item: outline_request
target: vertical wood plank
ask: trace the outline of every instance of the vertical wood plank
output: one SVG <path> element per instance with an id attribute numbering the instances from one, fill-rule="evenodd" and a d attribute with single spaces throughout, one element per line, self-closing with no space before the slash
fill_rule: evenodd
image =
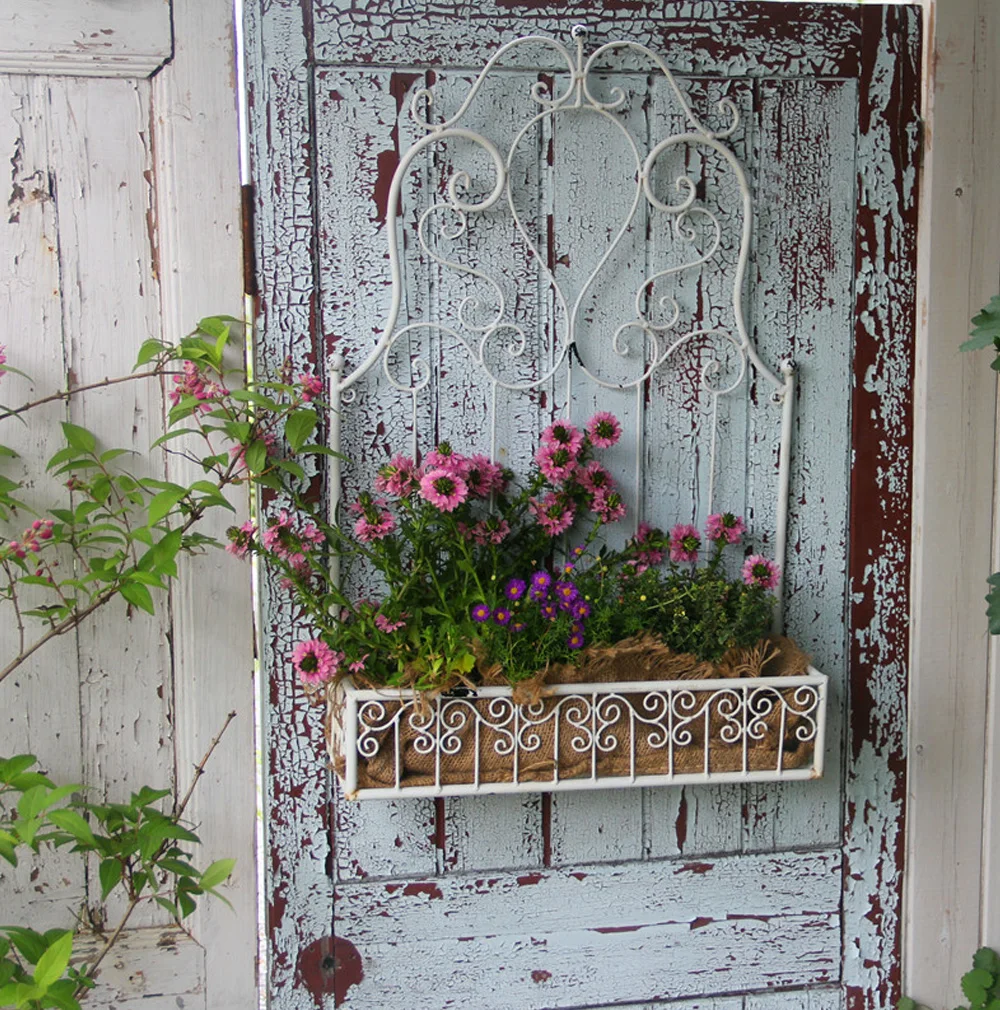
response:
<path id="1" fill-rule="evenodd" d="M 754 338 L 766 360 L 792 359 L 796 366 L 797 395 L 785 580 L 785 629 L 831 679 L 825 776 L 806 791 L 775 783 L 747 787 L 743 846 L 750 850 L 838 844 L 841 833 L 841 741 L 846 662 L 847 480 L 850 443 L 849 419 L 854 227 L 854 143 L 857 93 L 853 82 L 802 81 L 759 82 L 760 147 L 753 298 Z M 754 425 L 748 470 L 755 507 L 755 525 L 764 532 L 764 552 L 776 523 L 773 501 L 765 490 L 774 487 L 777 457 L 776 432 L 762 423 Z M 762 386 L 756 395 L 770 396 Z"/>
<path id="2" fill-rule="evenodd" d="M 926 115 L 921 214 L 920 312 L 915 390 L 914 509 L 914 615 L 908 751 L 905 906 L 904 991 L 927 1004 L 961 1003 L 959 980 L 969 967 L 969 953 L 982 943 L 1000 947 L 1000 861 L 997 813 L 998 768 L 997 643 L 984 637 L 983 597 L 986 576 L 997 569 L 995 532 L 993 566 L 982 550 L 994 523 L 996 467 L 989 471 L 983 464 L 995 451 L 996 376 L 988 367 L 988 353 L 956 354 L 969 328 L 966 322 L 1000 290 L 1000 193 L 995 180 L 1000 157 L 1000 80 L 994 56 L 1000 45 L 1000 12 L 991 4 L 972 1 L 934 5 L 927 42 L 932 56 L 925 67 Z M 987 826 L 982 838 L 973 828 L 984 806 Z"/>
<path id="3" fill-rule="evenodd" d="M 59 208 L 63 322 L 71 376 L 84 384 L 131 371 L 138 346 L 144 339 L 159 336 L 159 303 L 152 230 L 150 94 L 149 83 L 111 80 L 55 79 L 49 83 L 50 148 Z M 142 782 L 166 788 L 174 783 L 172 725 L 174 721 L 172 667 L 168 645 L 169 615 L 164 601 L 153 618 L 115 600 L 78 628 L 84 780 L 96 795 L 117 801 Z M 145 454 L 161 426 L 162 398 L 159 385 L 140 382 L 96 391 L 69 406 L 72 421 L 96 432 L 101 448 L 122 447 L 135 451 L 133 473 L 163 478 L 163 462 Z M 166 920 L 166 912 L 141 908 L 136 925 Z M 112 898 L 108 906 L 113 922 L 121 912 L 121 899 Z"/>
<path id="4" fill-rule="evenodd" d="M 844 899 L 845 931 L 844 976 L 849 1010 L 888 1006 L 900 996 L 900 929 L 906 757 L 906 695 L 909 606 L 911 436 L 920 53 L 919 11 L 911 6 L 863 9 L 862 82 L 858 142 L 857 263 L 852 441 L 856 449 L 852 471 L 850 527 L 850 696 L 848 709 Z"/>
<path id="5" fill-rule="evenodd" d="M 266 864 L 268 872 L 265 900 L 269 941 L 267 976 L 272 1010 L 298 1010 L 310 990 L 319 999 L 326 983 L 321 966 L 332 941 L 332 841 L 329 834 L 330 783 L 324 768 L 321 713 L 305 704 L 288 662 L 292 648 L 307 629 L 298 627 L 295 612 L 275 580 L 264 578 L 261 587 L 260 659 L 264 690 Z M 269 181 L 257 190 L 258 234 L 255 238 L 260 292 L 257 355 L 261 370 L 290 358 L 295 370 L 312 367 L 320 350 L 317 293 L 313 269 L 316 251 L 312 183 L 315 153 L 310 141 L 312 79 L 307 62 L 309 22 L 305 5 L 250 3 L 244 7 L 251 156 L 255 178 Z"/>
<path id="6" fill-rule="evenodd" d="M 202 865 L 223 857 L 237 858 L 235 874 L 222 889 L 233 908 L 211 898 L 201 902 L 191 924 L 210 968 L 199 987 L 206 1010 L 253 1006 L 257 998 L 257 924 L 255 856 L 256 788 L 253 611 L 249 567 L 218 551 L 195 558 L 180 558 L 171 596 L 175 705 L 174 743 L 179 786 L 186 790 L 194 769 L 232 709 L 238 713 L 195 791 L 188 812 L 202 840 Z M 176 342 L 203 316 L 224 313 L 241 318 L 243 282 L 238 129 L 235 105 L 233 14 L 225 5 L 173 0 L 173 21 L 176 39 L 172 61 L 152 82 L 158 268 L 164 340 Z M 238 490 L 229 495 L 238 513 L 220 512 L 201 525 L 223 542 L 226 526 L 246 520 L 247 494 Z M 187 484 L 203 477 L 202 471 L 178 455 L 167 456 L 168 479 Z M 228 365 L 236 370 L 243 368 L 243 347 L 231 347 Z"/>
<path id="7" fill-rule="evenodd" d="M 0 222 L 0 309 L 9 364 L 30 374 L 33 382 L 9 373 L 0 378 L 0 402 L 14 406 L 65 386 L 66 365 L 60 296 L 58 218 L 48 146 L 48 107 L 46 83 L 41 79 L 0 75 L 0 162 L 10 165 L 10 181 Z M 59 783 L 83 782 L 76 645 L 71 635 L 52 641 L 0 686 L 0 754 L 35 753 L 52 779 Z M 41 930 L 66 925 L 66 907 L 79 907 L 85 899 L 85 877 L 80 860 L 64 851 L 39 858 L 24 857 L 16 870 L 4 863 L 0 871 L 0 888 L 5 896 L 4 921 L 26 922 Z M 20 497 L 41 511 L 52 505 L 65 489 L 44 474 L 45 461 L 64 444 L 58 422 L 66 418 L 65 405 L 54 403 L 34 410 L 24 426 L 12 419 L 0 425 L 0 442 L 19 452 L 19 460 L 2 460 L 2 473 L 27 485 Z M 0 653 L 5 665 L 21 648 L 14 619 L 7 610 L 0 626 Z M 17 538 L 30 517 L 19 516 L 4 524 L 3 537 Z M 26 642 L 35 641 L 43 627 L 36 621 L 26 625 Z"/>
<path id="8" fill-rule="evenodd" d="M 314 94 L 317 122 L 317 200 L 321 326 L 325 351 L 338 350 L 347 356 L 349 368 L 358 366 L 376 342 L 390 304 L 385 228 L 396 221 L 385 205 L 400 151 L 409 146 L 405 136 L 401 136 L 415 75 L 396 74 L 383 70 L 346 72 L 318 70 Z M 338 786 L 334 797 L 336 868 L 338 879 L 434 873 L 438 864 L 437 814 L 433 800 L 405 799 L 373 804 L 345 801 Z M 371 485 L 378 468 L 396 452 L 410 453 L 411 423 L 410 399 L 398 393 L 377 368 L 359 383 L 357 399 L 345 409 L 342 440 L 351 461 L 344 474 L 344 504 Z M 370 587 L 359 572 L 351 586 L 362 595 L 377 595 L 378 587 Z M 425 433 L 431 426 L 427 403 L 421 405 Z M 408 206 L 413 207 L 413 181 L 407 187 Z"/>

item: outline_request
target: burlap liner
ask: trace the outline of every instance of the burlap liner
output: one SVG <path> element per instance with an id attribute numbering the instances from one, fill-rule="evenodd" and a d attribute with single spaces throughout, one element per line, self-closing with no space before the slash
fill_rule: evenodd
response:
<path id="1" fill-rule="evenodd" d="M 585 650 L 577 663 L 549 667 L 515 688 L 514 703 L 539 706 L 530 719 L 541 724 L 522 734 L 517 752 L 518 780 L 542 782 L 554 779 L 556 716 L 545 719 L 559 701 L 546 688 L 553 684 L 613 683 L 799 676 L 808 672 L 809 658 L 789 639 L 775 636 L 749 649 L 732 649 L 716 664 L 672 651 L 654 637 L 645 635 Z M 608 724 L 600 729 L 599 740 L 609 751 L 596 754 L 597 778 L 705 772 L 703 716 L 687 724 L 691 742 L 657 747 L 657 726 L 636 722 L 635 765 L 631 763 L 631 724 L 626 706 L 619 706 L 618 718 L 607 708 Z M 804 720 L 786 709 L 783 740 L 778 740 L 782 706 L 777 704 L 760 720 L 768 728 L 760 740 L 747 742 L 746 766 L 750 770 L 789 770 L 806 766 L 813 760 L 813 742 L 799 742 L 795 732 Z M 457 716 L 464 712 L 468 717 L 451 735 L 462 743 L 455 753 L 441 755 L 440 781 L 443 785 L 472 784 L 475 780 L 475 730 L 472 706 L 490 721 L 490 699 L 467 697 L 453 709 Z M 574 739 L 586 741 L 588 736 L 571 720 L 581 718 L 565 700 L 558 716 L 558 779 L 588 778 L 595 770 L 590 746 L 582 753 L 573 747 Z M 435 752 L 423 753 L 417 748 L 421 733 L 406 713 L 400 721 L 401 787 L 435 785 Z M 389 728 L 372 734 L 378 742 L 378 751 L 369 758 L 359 755 L 357 789 L 393 788 L 396 783 L 394 732 Z M 479 744 L 479 782 L 514 782 L 514 752 L 498 754 L 495 744 L 509 744 L 511 738 L 481 722 Z M 720 733 L 728 722 L 715 702 L 709 713 L 709 773 L 741 771 L 744 766 L 744 741 L 726 744 Z M 336 686 L 329 691 L 327 729 L 336 772 L 343 777 L 345 765 L 340 749 L 343 690 Z M 399 710 L 401 702 L 388 695 L 384 700 L 386 722 Z M 505 683 L 496 669 L 479 671 L 483 683 Z M 621 694 L 642 715 L 644 693 Z M 779 693 L 794 707 L 794 687 Z M 433 707 L 422 701 L 417 710 L 429 718 Z M 696 712 L 702 708 L 704 697 L 697 696 Z M 591 727 L 588 704 L 585 725 Z"/>

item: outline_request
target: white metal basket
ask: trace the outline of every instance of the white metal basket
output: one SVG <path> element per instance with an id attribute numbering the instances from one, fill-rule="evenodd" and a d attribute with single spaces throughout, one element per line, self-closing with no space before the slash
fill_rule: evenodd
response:
<path id="1" fill-rule="evenodd" d="M 482 687 L 479 691 L 425 698 L 412 690 L 361 690 L 348 679 L 330 690 L 330 755 L 349 799 L 446 796 L 698 783 L 812 779 L 822 776 L 828 677 L 811 668 L 802 676 L 552 685 L 536 703 L 516 703 L 510 687 Z"/>

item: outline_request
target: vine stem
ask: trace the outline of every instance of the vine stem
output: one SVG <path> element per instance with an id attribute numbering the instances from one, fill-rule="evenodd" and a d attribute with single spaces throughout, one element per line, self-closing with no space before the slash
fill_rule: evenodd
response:
<path id="1" fill-rule="evenodd" d="M 179 820 L 191 798 L 200 778 L 204 773 L 205 767 L 237 713 L 235 710 L 229 712 L 223 725 L 211 742 L 206 752 L 196 767 L 194 776 L 190 785 L 179 805 L 174 805 L 173 820 Z M 88 966 L 87 973 L 88 978 L 93 978 L 97 968 L 118 941 L 131 916 L 140 903 L 145 899 L 142 895 L 131 897 L 120 921 L 103 946 L 92 964 Z M 156 861 L 170 842 L 165 839 L 151 861 Z M 81 984 L 74 993 L 74 998 L 80 995 L 86 987 Z"/>
<path id="2" fill-rule="evenodd" d="M 29 401 L 16 408 L 7 409 L 0 413 L 0 421 L 19 415 L 47 403 L 68 400 L 81 393 L 139 379 L 151 378 L 171 374 L 183 374 L 179 372 L 169 372 L 158 368 L 153 370 L 112 378 L 107 378 L 91 383 L 74 387 L 51 394 L 33 401 Z"/>

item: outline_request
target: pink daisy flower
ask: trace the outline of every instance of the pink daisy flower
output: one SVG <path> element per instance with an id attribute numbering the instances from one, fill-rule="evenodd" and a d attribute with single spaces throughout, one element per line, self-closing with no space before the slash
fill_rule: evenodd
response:
<path id="1" fill-rule="evenodd" d="M 307 686 L 317 686 L 330 680 L 335 676 L 344 657 L 344 653 L 333 651 L 321 638 L 298 643 L 292 654 L 292 663 L 302 683 Z"/>
<path id="2" fill-rule="evenodd" d="M 599 412 L 594 414 L 587 425 L 587 433 L 592 444 L 598 448 L 609 448 L 618 442 L 622 433 L 622 426 L 614 415 L 608 412 Z"/>
<path id="3" fill-rule="evenodd" d="M 561 484 L 571 477 L 577 468 L 577 462 L 575 454 L 567 447 L 550 444 L 540 446 L 535 455 L 535 461 L 543 474 L 550 483 Z"/>
<path id="4" fill-rule="evenodd" d="M 602 522 L 607 524 L 619 521 L 626 515 L 626 508 L 620 494 L 613 490 L 602 489 L 592 496 L 591 509 L 600 517 Z"/>
<path id="5" fill-rule="evenodd" d="M 578 467 L 575 473 L 575 479 L 583 488 L 591 493 L 595 493 L 603 489 L 608 490 L 614 489 L 614 481 L 609 471 L 596 461 L 590 461 L 586 466 Z"/>
<path id="6" fill-rule="evenodd" d="M 453 471 L 441 468 L 429 470 L 421 479 L 419 486 L 421 496 L 442 511 L 451 512 L 468 498 L 468 487 L 463 479 Z"/>
<path id="7" fill-rule="evenodd" d="M 670 560 L 676 563 L 692 562 L 696 561 L 701 544 L 699 531 L 693 526 L 689 524 L 678 524 L 673 527 L 670 536 Z"/>
<path id="8" fill-rule="evenodd" d="M 571 526 L 575 517 L 575 508 L 572 502 L 554 493 L 549 493 L 542 501 L 532 498 L 529 502 L 529 508 L 538 522 L 550 537 L 554 537 L 563 532 Z"/>
<path id="9" fill-rule="evenodd" d="M 573 425 L 567 421 L 556 421 L 543 431 L 541 438 L 543 445 L 565 448 L 573 455 L 577 455 L 583 443 L 583 434 Z"/>
<path id="10" fill-rule="evenodd" d="M 393 531 L 396 525 L 394 517 L 387 511 L 383 511 L 374 518 L 365 515 L 359 518 L 355 524 L 354 531 L 357 538 L 364 543 L 368 543 L 382 539 Z"/>
<path id="11" fill-rule="evenodd" d="M 322 380 L 317 376 L 310 373 L 301 373 L 298 377 L 301 389 L 301 396 L 303 401 L 310 402 L 315 398 L 321 395 L 323 388 Z"/>
<path id="12" fill-rule="evenodd" d="M 447 441 L 438 444 L 435 450 L 427 454 L 423 461 L 425 470 L 442 469 L 456 473 L 463 478 L 465 470 L 468 465 L 467 458 L 456 452 Z"/>
<path id="13" fill-rule="evenodd" d="M 503 477 L 503 471 L 501 467 L 491 461 L 484 455 L 474 455 L 467 458 L 462 476 L 469 488 L 471 496 L 485 498 L 493 491 L 502 491 L 506 483 Z"/>
<path id="14" fill-rule="evenodd" d="M 379 630 L 385 633 L 391 633 L 404 627 L 406 623 L 406 614 L 401 614 L 399 620 L 393 621 L 384 614 L 378 613 L 374 616 L 374 623 Z"/>
<path id="15" fill-rule="evenodd" d="M 768 590 L 774 589 L 778 584 L 780 577 L 780 568 L 775 562 L 760 555 L 752 555 L 746 559 L 742 568 L 742 577 L 745 585 L 758 587 Z"/>
<path id="16" fill-rule="evenodd" d="M 714 542 L 722 542 L 730 544 L 738 544 L 741 540 L 746 528 L 743 518 L 729 512 L 708 515 L 706 522 L 706 538 Z"/>
<path id="17" fill-rule="evenodd" d="M 270 521 L 262 536 L 263 546 L 279 557 L 287 559 L 293 554 L 298 552 L 299 543 L 293 529 L 293 522 L 287 510 L 282 510 L 277 519 Z"/>
<path id="18" fill-rule="evenodd" d="M 6 349 L 6 345 L 0 345 L 0 377 L 4 374 L 6 370 L 3 366 L 7 363 Z"/>
<path id="19" fill-rule="evenodd" d="M 375 479 L 374 484 L 376 490 L 401 498 L 409 497 L 416 486 L 421 474 L 411 458 L 397 454 L 388 463 L 381 467 Z"/>
<path id="20" fill-rule="evenodd" d="M 228 542 L 225 549 L 234 556 L 241 559 L 246 556 L 252 543 L 253 538 L 257 531 L 255 524 L 249 520 L 239 527 L 230 527 L 227 531 Z"/>

